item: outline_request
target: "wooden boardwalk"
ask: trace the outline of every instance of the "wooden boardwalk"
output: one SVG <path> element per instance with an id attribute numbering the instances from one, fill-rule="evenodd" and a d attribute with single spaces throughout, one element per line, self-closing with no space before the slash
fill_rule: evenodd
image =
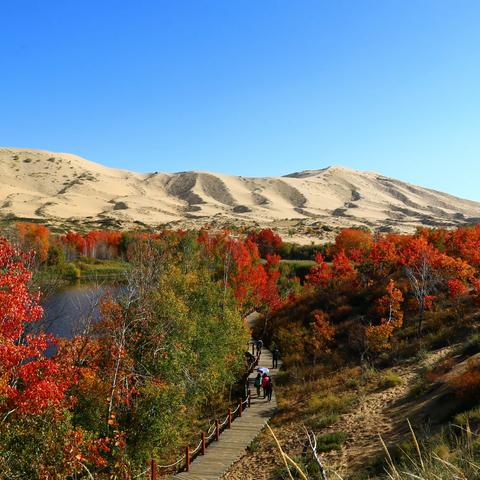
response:
<path id="1" fill-rule="evenodd" d="M 257 397 L 253 383 L 256 376 L 256 371 L 249 376 L 249 382 L 252 395 L 251 407 L 245 410 L 241 418 L 237 418 L 232 424 L 231 429 L 223 431 L 218 442 L 212 442 L 206 450 L 205 455 L 197 457 L 190 466 L 190 471 L 177 474 L 175 478 L 195 480 L 218 480 L 229 468 L 235 462 L 244 455 L 245 451 L 265 425 L 276 409 L 277 403 L 274 390 L 271 402 Z M 272 356 L 270 351 L 263 349 L 258 367 L 266 367 L 270 369 L 270 373 L 275 386 L 275 376 L 279 369 L 272 369 Z"/>

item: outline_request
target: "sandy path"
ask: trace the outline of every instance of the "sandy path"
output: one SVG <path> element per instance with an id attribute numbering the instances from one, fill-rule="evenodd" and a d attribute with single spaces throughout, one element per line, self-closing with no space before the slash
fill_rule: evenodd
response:
<path id="1" fill-rule="evenodd" d="M 402 384 L 382 390 L 377 390 L 360 396 L 358 405 L 354 410 L 341 416 L 335 424 L 316 432 L 318 435 L 341 430 L 349 436 L 340 450 L 326 453 L 321 455 L 325 465 L 347 479 L 348 475 L 384 452 L 379 438 L 380 434 L 388 446 L 394 444 L 408 434 L 407 419 L 415 416 L 417 404 L 405 402 L 405 398 L 416 379 L 419 371 L 426 366 L 434 364 L 451 351 L 451 347 L 432 352 L 425 360 L 414 365 L 407 365 L 389 370 L 402 378 Z M 245 456 L 236 463 L 222 478 L 226 480 L 248 480 L 253 479 L 264 480 L 273 479 L 272 472 L 279 463 L 278 454 L 269 440 L 262 442 L 261 450 Z M 290 424 L 279 429 L 278 435 L 286 451 L 290 453 L 300 453 L 301 435 L 301 425 Z"/>

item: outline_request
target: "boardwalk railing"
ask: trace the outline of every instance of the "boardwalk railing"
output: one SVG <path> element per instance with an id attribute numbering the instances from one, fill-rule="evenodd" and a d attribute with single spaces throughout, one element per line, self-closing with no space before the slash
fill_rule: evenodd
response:
<path id="1" fill-rule="evenodd" d="M 230 428 L 235 419 L 242 417 L 244 411 L 251 406 L 251 391 L 247 389 L 246 399 L 241 399 L 234 410 L 229 408 L 223 421 L 216 419 L 207 431 L 200 434 L 200 442 L 193 449 L 189 445 L 185 446 L 183 455 L 173 463 L 168 465 L 158 465 L 155 459 L 151 459 L 145 473 L 150 480 L 157 480 L 159 475 L 174 474 L 184 471 L 188 472 L 191 463 L 198 455 L 205 455 L 206 448 L 214 441 L 219 441 L 220 436 L 223 431 Z M 254 360 L 249 364 L 247 377 L 254 371 L 258 364 L 260 355 L 258 352 Z"/>

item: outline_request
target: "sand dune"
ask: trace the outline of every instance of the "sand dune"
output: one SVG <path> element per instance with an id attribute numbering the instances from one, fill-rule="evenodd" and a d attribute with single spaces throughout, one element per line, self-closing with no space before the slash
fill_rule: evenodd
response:
<path id="1" fill-rule="evenodd" d="M 422 225 L 432 226 L 441 225 L 448 227 L 480 221 L 480 204 L 402 182 L 374 173 L 356 171 L 341 167 L 329 167 L 324 169 L 298 172 L 282 177 L 249 178 L 202 172 L 158 173 L 142 174 L 103 166 L 74 155 L 27 149 L 0 148 L 0 217 L 45 220 L 48 224 L 82 224 L 86 223 L 128 228 L 134 225 L 156 226 L 174 223 L 180 226 L 193 226 L 205 223 L 272 226 L 303 241 L 345 226 L 362 226 L 377 230 L 411 231 Z"/>

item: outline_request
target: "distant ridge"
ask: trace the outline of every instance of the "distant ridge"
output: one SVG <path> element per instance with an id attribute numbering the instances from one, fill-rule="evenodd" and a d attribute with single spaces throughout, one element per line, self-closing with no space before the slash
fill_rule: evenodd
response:
<path id="1" fill-rule="evenodd" d="M 202 225 L 206 223 L 222 224 L 271 226 L 307 241 L 308 237 L 316 238 L 342 227 L 356 226 L 385 231 L 391 230 L 412 231 L 419 226 L 440 226 L 451 227 L 480 221 L 480 204 L 369 172 L 363 172 L 337 166 L 292 173 L 284 176 L 254 178 L 195 171 L 172 173 L 139 173 L 105 167 L 72 154 L 13 148 L 0 148 L 0 218 L 19 218 L 41 220 L 51 224 L 98 225 L 126 228 L 137 226 L 177 225 L 186 227 Z"/>

